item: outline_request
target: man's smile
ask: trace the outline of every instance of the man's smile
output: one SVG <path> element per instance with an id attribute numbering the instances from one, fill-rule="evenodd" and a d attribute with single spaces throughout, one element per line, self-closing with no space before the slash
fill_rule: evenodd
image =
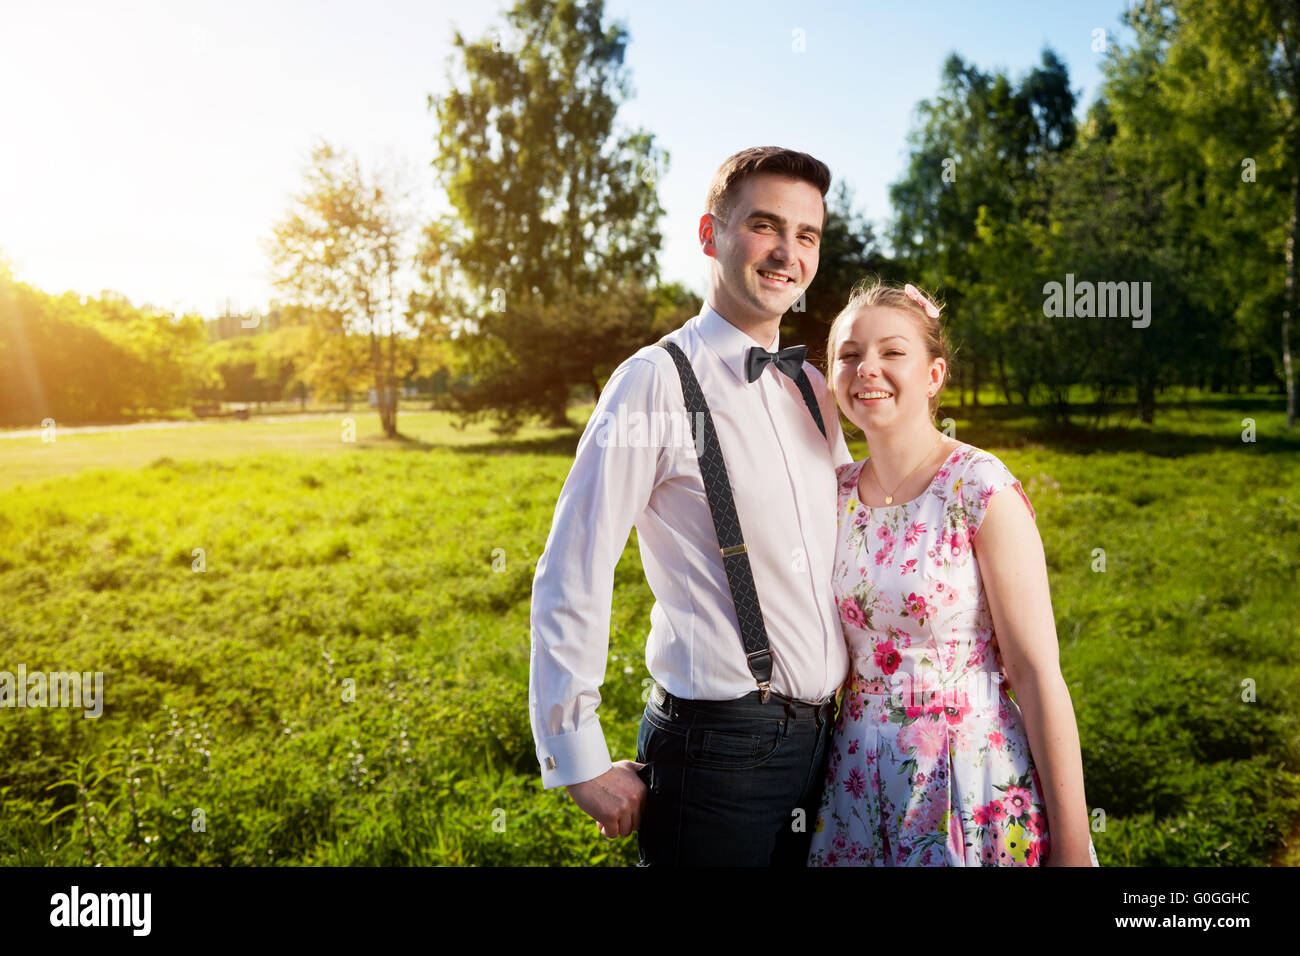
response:
<path id="1" fill-rule="evenodd" d="M 793 277 L 777 272 L 761 269 L 757 269 L 758 273 L 763 279 L 776 285 L 793 285 L 795 281 Z"/>

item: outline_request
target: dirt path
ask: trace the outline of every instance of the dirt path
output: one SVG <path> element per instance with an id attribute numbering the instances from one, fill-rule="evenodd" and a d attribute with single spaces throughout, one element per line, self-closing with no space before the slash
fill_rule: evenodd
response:
<path id="1" fill-rule="evenodd" d="M 156 430 L 207 426 L 232 422 L 233 419 L 217 419 L 201 421 L 146 422 L 116 425 L 94 426 L 57 426 L 57 434 L 86 434 L 143 430 Z M 246 421 L 256 424 L 277 424 L 316 420 L 335 419 L 344 413 L 313 413 L 264 417 L 252 416 Z M 40 438 L 43 432 L 41 428 L 7 431 L 0 431 L 0 439 Z"/>

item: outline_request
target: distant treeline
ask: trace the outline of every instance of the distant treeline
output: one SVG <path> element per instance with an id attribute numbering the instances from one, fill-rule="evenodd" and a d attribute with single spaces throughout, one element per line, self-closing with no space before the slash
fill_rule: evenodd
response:
<path id="1" fill-rule="evenodd" d="M 113 420 L 134 412 L 170 409 L 187 403 L 210 382 L 206 333 L 202 318 L 193 315 L 178 317 L 137 308 L 121 297 L 109 293 L 100 298 L 84 298 L 69 292 L 56 297 L 18 282 L 0 266 L 0 423 L 7 425 L 33 425 L 48 417 L 60 421 Z"/>
<path id="2" fill-rule="evenodd" d="M 319 372 L 304 353 L 311 348 L 309 328 L 284 324 L 279 310 L 262 316 L 230 316 L 209 320 L 193 314 L 180 316 L 147 307 L 136 307 L 119 294 L 105 291 L 97 298 L 68 293 L 55 296 L 17 281 L 0 263 L 0 426 L 35 426 L 48 417 L 62 423 L 109 422 L 156 414 L 166 414 L 209 402 L 253 403 L 303 400 L 309 395 L 346 401 L 367 387 L 363 361 L 323 382 L 315 379 Z M 408 376 L 399 384 L 446 392 L 449 380 L 445 371 L 422 380 Z"/>

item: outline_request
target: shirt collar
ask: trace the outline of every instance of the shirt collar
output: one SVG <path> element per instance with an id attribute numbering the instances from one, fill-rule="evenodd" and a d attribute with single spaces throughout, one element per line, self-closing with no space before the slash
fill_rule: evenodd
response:
<path id="1" fill-rule="evenodd" d="M 751 348 L 760 347 L 754 339 L 729 322 L 706 302 L 698 320 L 698 329 L 705 343 L 711 348 L 742 384 L 748 384 L 747 371 L 747 355 Z M 779 329 L 769 351 L 779 351 Z"/>

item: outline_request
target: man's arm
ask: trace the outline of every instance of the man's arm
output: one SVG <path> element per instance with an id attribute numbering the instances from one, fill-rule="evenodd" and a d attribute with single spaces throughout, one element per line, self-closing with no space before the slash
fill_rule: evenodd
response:
<path id="1" fill-rule="evenodd" d="M 659 474 L 662 449 L 648 425 L 653 411 L 664 412 L 666 399 L 654 362 L 633 357 L 617 369 L 606 386 L 579 443 L 571 470 L 559 495 L 550 534 L 535 575 L 531 611 L 530 716 L 545 788 L 569 786 L 576 803 L 600 822 L 607 835 L 626 835 L 639 817 L 639 801 L 645 791 L 630 760 L 613 766 L 596 712 L 607 661 L 614 571 L 634 522 L 645 509 Z M 634 414 L 646 415 L 646 427 L 635 427 Z"/>

